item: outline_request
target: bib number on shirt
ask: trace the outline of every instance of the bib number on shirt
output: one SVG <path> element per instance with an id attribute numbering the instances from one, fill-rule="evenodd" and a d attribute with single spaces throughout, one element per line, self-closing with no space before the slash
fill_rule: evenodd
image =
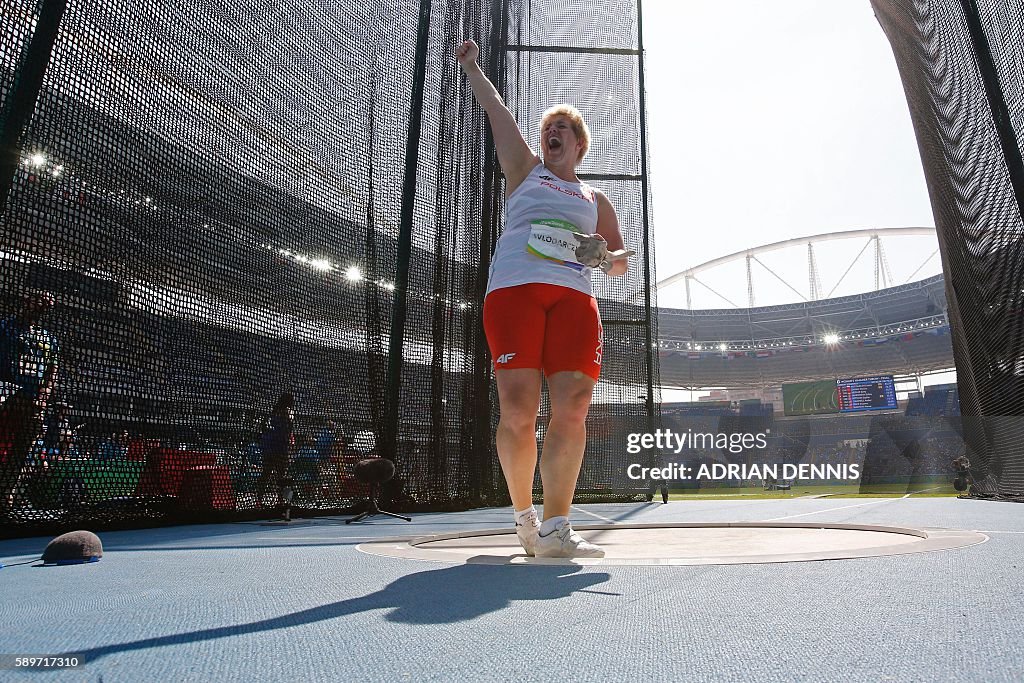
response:
<path id="1" fill-rule="evenodd" d="M 576 238 L 576 234 L 582 234 L 576 226 L 566 221 L 555 219 L 545 219 L 531 222 L 531 231 L 526 250 L 531 254 L 580 271 L 585 267 L 577 261 L 575 255 L 580 243 Z"/>

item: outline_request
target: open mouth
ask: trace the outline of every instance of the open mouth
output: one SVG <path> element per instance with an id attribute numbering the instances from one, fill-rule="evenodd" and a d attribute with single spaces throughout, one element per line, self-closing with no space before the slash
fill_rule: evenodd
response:
<path id="1" fill-rule="evenodd" d="M 560 139 L 556 138 L 550 138 L 548 141 L 549 148 L 554 149 L 559 149 L 562 145 Z"/>

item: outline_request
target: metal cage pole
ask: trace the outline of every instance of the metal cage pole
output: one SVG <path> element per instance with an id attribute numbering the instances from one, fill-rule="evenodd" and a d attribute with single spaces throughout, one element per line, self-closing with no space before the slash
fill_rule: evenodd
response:
<path id="1" fill-rule="evenodd" d="M 640 118 L 640 148 L 642 208 L 642 230 L 644 247 L 643 256 L 645 302 L 645 333 L 647 382 L 646 405 L 649 424 L 652 431 L 655 427 L 654 388 L 653 384 L 654 362 L 654 341 L 652 337 L 651 288 L 651 270 L 648 192 L 648 165 L 646 131 L 646 105 L 644 71 L 642 0 L 637 0 L 637 17 L 638 21 L 637 34 Z"/>
<path id="2" fill-rule="evenodd" d="M 493 503 L 497 488 L 491 465 L 492 434 L 490 429 L 493 413 L 490 398 L 491 379 L 489 350 L 482 328 L 482 305 L 474 348 L 475 374 L 473 385 L 475 398 L 471 408 L 472 421 L 471 438 L 473 456 L 472 503 L 480 505 Z M 502 219 L 501 170 L 498 162 L 491 128 L 488 123 L 484 127 L 483 201 L 479 255 L 476 272 L 476 292 L 482 304 L 488 281 L 489 269 Z M 504 99 L 506 86 L 505 72 L 508 16 L 508 0 L 492 0 L 488 72 L 499 93 Z"/>
<path id="3" fill-rule="evenodd" d="M 400 419 L 401 379 L 408 292 L 409 270 L 412 242 L 412 231 L 416 197 L 419 148 L 421 133 L 427 50 L 430 30 L 431 0 L 421 0 L 410 106 L 409 126 L 407 133 L 405 163 L 395 279 L 395 294 L 389 339 L 387 382 L 385 396 L 385 417 L 383 427 L 381 455 L 394 459 L 397 454 L 397 443 Z"/>
<path id="4" fill-rule="evenodd" d="M 31 39 L 23 51 L 16 72 L 16 79 L 0 116 L 0 213 L 6 204 L 21 157 L 24 132 L 32 116 L 52 54 L 53 48 L 67 4 L 66 0 L 40 0 L 36 27 Z"/>

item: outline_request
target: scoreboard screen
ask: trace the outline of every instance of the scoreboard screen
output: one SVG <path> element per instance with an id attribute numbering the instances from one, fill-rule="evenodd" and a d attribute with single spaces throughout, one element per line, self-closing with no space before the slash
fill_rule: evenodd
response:
<path id="1" fill-rule="evenodd" d="M 844 413 L 878 410 L 891 410 L 897 408 L 897 399 L 893 376 L 888 375 L 864 378 L 837 380 L 837 395 L 839 412 Z"/>
<path id="2" fill-rule="evenodd" d="M 815 415 L 820 414 L 834 414 L 839 412 L 836 380 L 825 380 L 821 381 L 782 384 L 784 414 L 788 416 Z"/>

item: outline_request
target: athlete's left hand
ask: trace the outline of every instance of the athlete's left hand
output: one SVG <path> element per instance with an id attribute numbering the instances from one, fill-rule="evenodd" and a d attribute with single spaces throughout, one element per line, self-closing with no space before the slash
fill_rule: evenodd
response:
<path id="1" fill-rule="evenodd" d="M 581 264 L 588 267 L 593 268 L 599 267 L 601 263 L 607 260 L 608 253 L 607 242 L 604 237 L 596 233 L 591 235 L 577 234 L 575 236 L 579 244 L 575 252 L 576 260 Z"/>

